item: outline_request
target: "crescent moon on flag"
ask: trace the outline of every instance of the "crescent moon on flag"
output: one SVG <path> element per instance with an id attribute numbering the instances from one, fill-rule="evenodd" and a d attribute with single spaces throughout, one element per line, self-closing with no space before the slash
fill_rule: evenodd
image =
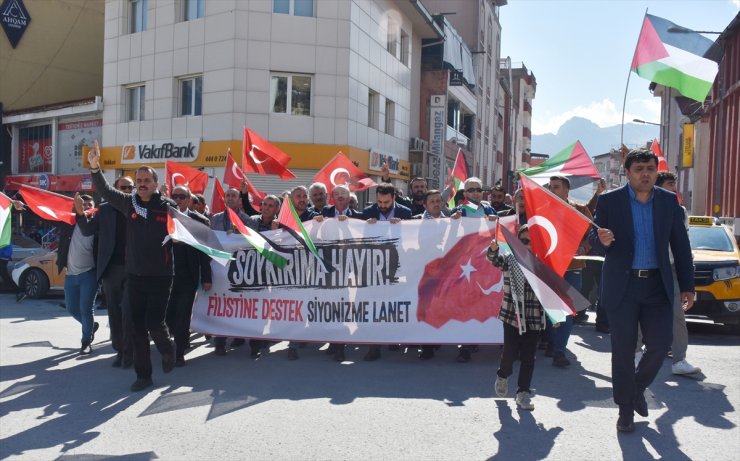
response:
<path id="1" fill-rule="evenodd" d="M 53 210 L 46 206 L 41 205 L 37 207 L 43 211 L 50 216 L 51 216 L 57 219 L 59 218 L 58 216 Z"/>
<path id="2" fill-rule="evenodd" d="M 556 248 L 558 244 L 558 234 L 556 229 L 552 222 L 546 218 L 540 215 L 535 215 L 528 219 L 527 223 L 531 229 L 531 227 L 537 225 L 541 226 L 549 234 L 550 240 L 550 247 L 545 257 L 549 256 Z"/>
<path id="3" fill-rule="evenodd" d="M 178 185 L 181 185 L 177 183 L 175 178 L 178 176 L 182 178 L 183 178 L 184 183 L 182 184 L 186 186 L 188 185 L 188 182 L 184 176 L 180 173 L 173 173 L 171 177 L 171 180 L 173 188 Z"/>
<path id="4" fill-rule="evenodd" d="M 268 160 L 269 157 L 267 157 L 261 161 L 257 159 L 256 154 L 255 156 L 254 150 L 255 148 L 260 149 L 259 146 L 257 146 L 253 144 L 252 147 L 249 152 L 249 155 L 256 164 L 261 164 Z"/>
<path id="5" fill-rule="evenodd" d="M 330 181 L 334 186 L 338 185 L 336 181 L 335 180 L 336 176 L 342 173 L 346 174 L 346 175 L 349 180 L 350 176 L 350 175 L 347 169 L 341 168 L 337 168 L 332 171 L 332 172 L 330 176 Z M 347 182 L 344 182 L 340 184 L 347 184 Z"/>
<path id="6" fill-rule="evenodd" d="M 243 179 L 243 175 L 240 169 L 235 162 L 233 163 L 232 164 L 232 171 L 233 175 L 240 179 L 240 180 Z"/>
<path id="7" fill-rule="evenodd" d="M 485 295 L 489 295 L 494 292 L 501 292 L 501 291 L 503 287 L 503 275 L 498 282 L 485 289 L 478 283 L 476 282 L 481 292 Z"/>

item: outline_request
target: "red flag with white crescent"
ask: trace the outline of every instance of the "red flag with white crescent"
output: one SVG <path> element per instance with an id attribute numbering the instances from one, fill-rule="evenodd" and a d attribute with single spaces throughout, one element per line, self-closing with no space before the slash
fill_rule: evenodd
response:
<path id="1" fill-rule="evenodd" d="M 670 171 L 666 160 L 664 156 L 661 148 L 659 142 L 655 138 L 651 144 L 651 151 L 657 155 L 658 159 L 658 167 L 657 172 L 668 172 Z"/>
<path id="2" fill-rule="evenodd" d="M 165 170 L 166 184 L 170 187 L 170 191 L 179 185 L 188 186 L 192 194 L 202 194 L 206 190 L 209 179 L 207 173 L 189 166 L 182 163 L 169 160 L 165 161 Z"/>
<path id="3" fill-rule="evenodd" d="M 225 193 L 220 181 L 216 177 L 214 184 L 212 194 L 212 201 L 210 209 L 211 215 L 214 215 L 221 212 L 225 211 L 226 208 L 225 203 Z"/>
<path id="4" fill-rule="evenodd" d="M 291 171 L 287 169 L 287 165 L 292 158 L 253 131 L 248 128 L 244 128 L 243 140 L 242 167 L 243 171 L 249 173 L 257 173 L 262 175 L 271 174 L 277 175 L 282 179 L 293 179 L 297 177 Z"/>
<path id="5" fill-rule="evenodd" d="M 73 198 L 25 185 L 19 184 L 19 190 L 26 205 L 37 215 L 43 219 L 62 222 L 74 226 L 76 223 L 76 214 L 74 211 L 74 202 Z M 85 211 L 86 215 L 94 213 L 96 209 Z"/>
<path id="6" fill-rule="evenodd" d="M 534 254 L 561 277 L 565 273 L 591 223 L 588 219 L 575 209 L 525 175 L 521 175 L 522 188 L 524 196 L 532 249 Z"/>
<path id="7" fill-rule="evenodd" d="M 255 210 L 261 211 L 261 204 L 266 194 L 256 188 L 246 176 L 243 171 L 234 160 L 230 150 L 228 150 L 224 174 L 224 184 L 229 187 L 240 189 L 243 178 L 246 180 L 250 202 Z"/>
<path id="8" fill-rule="evenodd" d="M 378 185 L 356 166 L 352 162 L 352 161 L 340 151 L 314 176 L 314 181 L 322 183 L 326 185 L 329 196 L 336 185 L 347 185 L 352 192 L 364 190 Z"/>

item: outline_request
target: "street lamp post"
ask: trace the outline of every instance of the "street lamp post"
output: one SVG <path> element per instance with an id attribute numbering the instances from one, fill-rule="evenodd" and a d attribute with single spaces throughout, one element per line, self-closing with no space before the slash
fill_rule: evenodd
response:
<path id="1" fill-rule="evenodd" d="M 633 122 L 643 124 L 655 125 L 656 126 L 663 127 L 664 125 L 660 123 L 658 123 L 646 121 L 639 119 L 633 119 Z"/>

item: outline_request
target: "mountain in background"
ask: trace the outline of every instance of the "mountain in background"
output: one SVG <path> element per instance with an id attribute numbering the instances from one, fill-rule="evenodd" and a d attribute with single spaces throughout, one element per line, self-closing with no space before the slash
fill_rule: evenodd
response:
<path id="1" fill-rule="evenodd" d="M 619 148 L 621 125 L 601 128 L 589 120 L 578 117 L 574 117 L 567 121 L 561 126 L 556 134 L 532 135 L 532 152 L 544 154 L 553 155 L 574 142 L 580 140 L 586 151 L 591 157 L 609 152 L 613 148 Z M 624 123 L 624 144 L 630 147 L 635 147 L 659 137 L 659 126 L 631 123 Z"/>

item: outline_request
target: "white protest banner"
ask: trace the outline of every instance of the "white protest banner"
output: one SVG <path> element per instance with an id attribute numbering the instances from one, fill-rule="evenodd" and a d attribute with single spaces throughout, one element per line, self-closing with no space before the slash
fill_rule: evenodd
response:
<path id="1" fill-rule="evenodd" d="M 353 343 L 432 344 L 499 344 L 503 341 L 501 324 L 497 317 L 503 297 L 503 274 L 486 259 L 486 251 L 495 232 L 496 223 L 478 218 L 453 219 L 415 220 L 398 223 L 379 222 L 372 224 L 352 219 L 340 222 L 335 219 L 304 223 L 321 254 L 334 271 L 326 273 L 315 257 L 301 246 L 286 232 L 279 230 L 262 233 L 286 251 L 287 264 L 283 269 L 272 265 L 251 248 L 244 249 L 244 238 L 217 231 L 224 250 L 233 252 L 234 259 L 226 267 L 212 262 L 213 288 L 208 292 L 199 291 L 194 305 L 191 328 L 210 335 L 285 340 Z"/>

